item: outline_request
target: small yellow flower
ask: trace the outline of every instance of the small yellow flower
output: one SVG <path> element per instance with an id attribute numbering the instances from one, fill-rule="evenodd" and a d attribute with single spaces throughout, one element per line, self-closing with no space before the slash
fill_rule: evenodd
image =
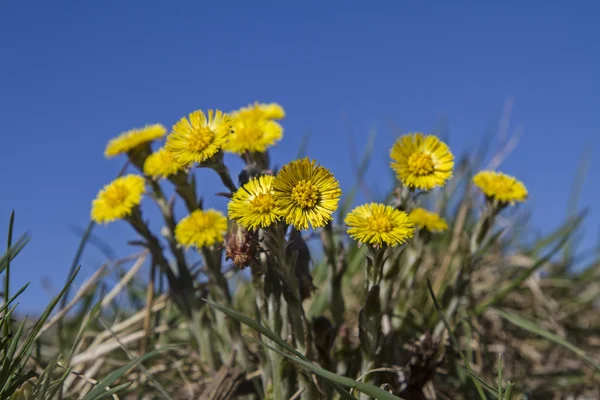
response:
<path id="1" fill-rule="evenodd" d="M 247 152 L 264 152 L 282 138 L 283 134 L 283 127 L 278 123 L 270 119 L 251 117 L 242 113 L 233 117 L 233 126 L 234 132 L 230 137 L 229 142 L 224 146 L 224 150 L 241 155 Z"/>
<path id="2" fill-rule="evenodd" d="M 227 142 L 232 130 L 232 122 L 229 116 L 219 110 L 209 110 L 206 116 L 200 109 L 189 114 L 188 118 L 184 117 L 177 122 L 173 127 L 171 132 L 166 141 L 165 148 L 172 153 L 175 158 L 183 167 L 193 163 L 201 163 L 213 157 L 222 147 Z"/>
<path id="3" fill-rule="evenodd" d="M 332 219 L 331 215 L 337 208 L 341 193 L 338 182 L 330 171 L 310 160 L 306 158 L 284 165 L 277 175 L 273 183 L 273 195 L 280 214 L 288 224 L 292 224 L 300 230 L 309 228 L 309 224 L 314 228 L 324 226 Z"/>
<path id="4" fill-rule="evenodd" d="M 357 241 L 370 244 L 379 247 L 386 245 L 392 247 L 404 243 L 409 239 L 413 237 L 414 229 L 413 223 L 406 213 L 387 205 L 376 203 L 369 203 L 357 207 L 349 213 L 345 219 L 345 222 L 348 227 L 348 234 Z"/>
<path id="5" fill-rule="evenodd" d="M 285 118 L 285 111 L 282 106 L 276 103 L 262 103 L 256 102 L 252 104 L 238 110 L 233 114 L 242 114 L 240 115 L 255 117 L 261 119 L 279 120 Z"/>
<path id="6" fill-rule="evenodd" d="M 98 194 L 92 205 L 91 216 L 92 220 L 98 223 L 106 223 L 129 216 L 134 208 L 140 204 L 145 188 L 145 182 L 143 177 L 131 174 L 116 179 L 104 187 Z"/>
<path id="7" fill-rule="evenodd" d="M 272 190 L 272 185 L 274 180 L 273 176 L 264 175 L 257 178 L 253 178 L 242 187 L 235 192 L 232 199 L 228 205 L 228 215 L 230 219 L 234 219 L 243 227 L 249 230 L 254 230 L 258 228 L 264 228 L 269 226 L 279 219 Z"/>
<path id="8" fill-rule="evenodd" d="M 426 136 L 421 133 L 415 133 L 402 136 L 395 143 L 390 151 L 390 155 L 392 159 L 390 166 L 395 171 L 398 178 L 404 185 L 413 188 L 428 190 L 438 186 L 443 186 L 452 176 L 454 164 L 454 157 L 447 145 L 435 136 L 431 135 Z"/>
<path id="9" fill-rule="evenodd" d="M 227 219 L 221 212 L 211 209 L 207 210 L 196 210 L 181 220 L 177 225 L 175 229 L 175 237 L 177 242 L 187 247 L 194 246 L 198 248 L 209 246 L 222 242 L 225 233 L 227 229 Z"/>
<path id="10" fill-rule="evenodd" d="M 409 217 L 413 222 L 417 226 L 425 229 L 431 232 L 442 232 L 448 229 L 448 225 L 444 218 L 435 213 L 429 211 L 423 208 L 415 208 L 409 213 Z"/>
<path id="11" fill-rule="evenodd" d="M 512 204 L 525 201 L 528 197 L 528 193 L 527 189 L 523 183 L 512 176 L 504 174 L 500 172 L 490 171 L 481 171 L 475 175 L 473 179 L 474 184 L 488 197 L 496 200 L 502 203 L 508 203 Z"/>
<path id="12" fill-rule="evenodd" d="M 143 144 L 160 138 L 164 136 L 166 132 L 166 128 L 160 124 L 153 124 L 140 128 L 132 129 L 123 133 L 117 137 L 109 141 L 104 153 L 106 158 L 111 158 L 120 154 L 128 152 Z"/>
<path id="13" fill-rule="evenodd" d="M 177 162 L 173 156 L 168 150 L 161 148 L 149 156 L 145 161 L 143 170 L 145 175 L 149 176 L 156 179 L 166 178 L 182 170 L 182 166 Z"/>

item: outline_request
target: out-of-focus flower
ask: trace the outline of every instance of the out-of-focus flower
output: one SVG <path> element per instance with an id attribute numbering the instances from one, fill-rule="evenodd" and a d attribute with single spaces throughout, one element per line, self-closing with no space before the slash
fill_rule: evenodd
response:
<path id="1" fill-rule="evenodd" d="M 241 108 L 233 113 L 233 115 L 239 115 L 248 116 L 261 119 L 268 119 L 279 120 L 285 118 L 285 111 L 282 106 L 276 103 L 262 103 L 256 102 L 252 104 Z"/>
<path id="2" fill-rule="evenodd" d="M 223 241 L 223 237 L 227 228 L 227 218 L 221 213 L 213 209 L 207 210 L 196 210 L 181 220 L 177 225 L 175 229 L 175 237 L 177 242 L 187 247 L 193 246 L 200 248 L 213 245 Z"/>
<path id="3" fill-rule="evenodd" d="M 151 154 L 145 161 L 144 166 L 144 174 L 155 179 L 159 179 L 166 178 L 179 172 L 182 168 L 181 164 L 178 163 L 172 154 L 164 148 L 162 148 Z"/>
<path id="4" fill-rule="evenodd" d="M 395 172 L 399 180 L 407 187 L 426 190 L 445 185 L 446 181 L 452 177 L 454 162 L 454 157 L 447 145 L 435 136 L 431 135 L 426 136 L 421 133 L 415 133 L 402 136 L 395 143 L 390 151 L 392 161 L 390 165 Z"/>
<path id="5" fill-rule="evenodd" d="M 242 187 L 235 192 L 232 199 L 228 205 L 228 215 L 230 219 L 234 219 L 242 226 L 247 229 L 252 230 L 269 226 L 279 219 L 274 200 L 272 188 L 274 176 L 264 175 L 250 180 Z"/>
<path id="6" fill-rule="evenodd" d="M 272 120 L 247 116 L 240 114 L 233 118 L 233 134 L 231 135 L 228 143 L 224 145 L 224 150 L 241 155 L 247 152 L 265 152 L 268 148 L 272 146 L 282 138 L 283 134 L 283 129 L 280 124 Z"/>
<path id="7" fill-rule="evenodd" d="M 526 200 L 528 196 L 528 191 L 523 183 L 512 176 L 504 174 L 500 172 L 490 171 L 481 171 L 474 176 L 473 181 L 476 186 L 489 198 L 496 200 L 501 203 L 515 204 L 517 202 L 522 202 Z"/>
<path id="8" fill-rule="evenodd" d="M 106 158 L 111 158 L 123 153 L 127 153 L 134 150 L 139 146 L 162 137 L 166 134 L 166 128 L 160 124 L 154 124 L 150 125 L 146 125 L 145 127 L 132 129 L 123 133 L 117 137 L 109 141 L 104 153 Z"/>
<path id="9" fill-rule="evenodd" d="M 357 207 L 347 215 L 345 222 L 348 227 L 348 234 L 357 241 L 380 247 L 384 245 L 391 247 L 401 244 L 413 237 L 414 231 L 414 227 L 413 223 L 406 213 L 387 205 L 376 203 L 369 203 Z"/>
<path id="10" fill-rule="evenodd" d="M 307 158 L 303 158 L 284 165 L 275 178 L 273 185 L 273 195 L 280 214 L 288 224 L 293 224 L 298 230 L 307 229 L 310 225 L 314 228 L 323 226 L 332 219 L 331 215 L 335 212 L 342 192 L 338 182 L 330 171 Z"/>
<path id="11" fill-rule="evenodd" d="M 200 109 L 189 114 L 187 118 L 183 117 L 173 126 L 172 131 L 168 136 L 166 142 L 165 147 L 183 167 L 193 163 L 201 163 L 206 161 L 215 155 L 227 142 L 232 132 L 232 122 L 230 117 L 219 110 L 214 111 L 209 109 L 207 115 Z"/>
<path id="12" fill-rule="evenodd" d="M 116 179 L 104 187 L 98 194 L 92 205 L 91 216 L 92 220 L 98 223 L 106 223 L 129 216 L 134 208 L 140 205 L 145 188 L 145 182 L 143 177 L 131 174 Z"/>
<path id="13" fill-rule="evenodd" d="M 442 232 L 448 229 L 448 225 L 444 218 L 443 218 L 436 213 L 427 210 L 423 208 L 416 208 L 409 212 L 409 217 L 413 222 L 417 226 L 425 229 L 431 232 Z"/>

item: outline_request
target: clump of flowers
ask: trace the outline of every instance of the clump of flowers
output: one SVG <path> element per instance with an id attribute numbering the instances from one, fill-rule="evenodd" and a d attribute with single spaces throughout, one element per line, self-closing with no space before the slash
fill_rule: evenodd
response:
<path id="1" fill-rule="evenodd" d="M 512 176 L 500 172 L 492 171 L 481 171 L 473 177 L 473 183 L 490 199 L 506 204 L 513 204 L 525 201 L 528 196 L 528 192 L 524 184 Z"/>
<path id="2" fill-rule="evenodd" d="M 187 247 L 193 246 L 197 248 L 201 248 L 207 246 L 211 246 L 222 242 L 225 233 L 227 229 L 227 218 L 220 212 L 213 209 L 207 210 L 196 210 L 181 220 L 177 225 L 175 229 L 175 237 L 177 242 Z"/>
<path id="3" fill-rule="evenodd" d="M 395 143 L 390 151 L 392 161 L 390 165 L 392 169 L 396 172 L 397 178 L 407 187 L 414 189 L 428 190 L 445 185 L 446 181 L 452 177 L 454 162 L 454 157 L 447 145 L 434 135 L 425 135 L 421 133 L 414 133 L 400 137 Z"/>
<path id="4" fill-rule="evenodd" d="M 376 203 L 369 203 L 357 207 L 347 215 L 345 222 L 348 227 L 348 234 L 359 242 L 368 244 L 378 247 L 386 246 L 393 247 L 406 242 L 409 239 L 413 237 L 414 229 L 413 223 L 406 213 L 384 204 Z"/>
<path id="5" fill-rule="evenodd" d="M 92 220 L 98 223 L 107 223 L 115 220 L 122 219 L 130 215 L 134 209 L 140 205 L 145 189 L 145 182 L 143 177 L 136 175 L 127 175 L 116 179 L 101 189 L 96 198 L 92 204 L 91 216 Z"/>
<path id="6" fill-rule="evenodd" d="M 335 211 L 342 193 L 338 182 L 330 171 L 317 164 L 315 160 L 310 161 L 307 157 L 284 165 L 277 175 L 273 183 L 273 197 L 280 214 L 287 224 L 293 224 L 298 230 L 308 229 L 309 223 L 313 228 L 322 227 L 333 218 L 331 216 Z"/>
<path id="7" fill-rule="evenodd" d="M 430 232 L 442 232 L 448 229 L 448 225 L 445 219 L 438 215 L 437 213 L 431 212 L 423 208 L 416 208 L 411 210 L 409 214 L 409 218 L 413 221 L 416 226 L 422 229 L 426 229 Z"/>

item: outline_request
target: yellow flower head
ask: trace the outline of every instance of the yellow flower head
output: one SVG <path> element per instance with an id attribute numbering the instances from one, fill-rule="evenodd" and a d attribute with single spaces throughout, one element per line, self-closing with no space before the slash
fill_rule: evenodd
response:
<path id="1" fill-rule="evenodd" d="M 98 194 L 92 205 L 91 216 L 92 220 L 98 223 L 105 223 L 124 218 L 131 214 L 132 210 L 140 204 L 145 188 L 145 182 L 143 177 L 131 174 L 116 179 L 104 187 Z"/>
<path id="2" fill-rule="evenodd" d="M 177 162 L 173 156 L 168 150 L 161 148 L 149 156 L 145 161 L 143 170 L 145 175 L 149 176 L 156 179 L 166 178 L 182 170 L 182 166 Z"/>
<path id="3" fill-rule="evenodd" d="M 409 239 L 413 237 L 414 229 L 413 223 L 406 213 L 387 205 L 376 203 L 369 203 L 357 207 L 349 213 L 345 219 L 349 235 L 356 240 L 363 243 L 367 243 L 379 247 L 386 245 L 392 247 L 405 242 Z"/>
<path id="4" fill-rule="evenodd" d="M 273 195 L 280 214 L 288 224 L 293 224 L 298 230 L 307 229 L 310 225 L 314 228 L 323 226 L 332 219 L 331 215 L 337 208 L 341 193 L 338 182 L 330 171 L 310 160 L 306 158 L 284 165 L 277 175 L 273 183 Z"/>
<path id="5" fill-rule="evenodd" d="M 120 154 L 128 152 L 143 144 L 160 138 L 164 136 L 166 132 L 166 128 L 160 124 L 155 124 L 151 125 L 148 125 L 142 128 L 138 128 L 127 131 L 115 138 L 109 141 L 104 153 L 106 158 L 111 158 Z"/>
<path id="6" fill-rule="evenodd" d="M 409 213 L 409 217 L 413 222 L 417 226 L 425 229 L 431 232 L 442 232 L 448 229 L 448 225 L 444 218 L 435 213 L 429 211 L 423 208 L 415 208 Z"/>
<path id="7" fill-rule="evenodd" d="M 229 142 L 224 146 L 224 150 L 241 155 L 247 152 L 265 152 L 271 146 L 272 146 L 282 138 L 283 134 L 283 129 L 281 125 L 273 120 L 248 116 L 243 113 L 233 116 L 233 126 L 234 132 L 230 137 Z"/>
<path id="8" fill-rule="evenodd" d="M 285 118 L 285 112 L 282 106 L 276 103 L 263 103 L 255 102 L 255 103 L 242 108 L 233 113 L 247 117 L 253 117 L 261 119 L 279 120 Z"/>
<path id="9" fill-rule="evenodd" d="M 502 203 L 508 203 L 513 204 L 516 202 L 522 202 L 526 200 L 528 196 L 528 192 L 525 186 L 522 182 L 511 176 L 499 172 L 491 171 L 481 171 L 474 176 L 473 181 L 476 186 L 488 197 L 496 200 Z"/>
<path id="10" fill-rule="evenodd" d="M 225 233 L 227 229 L 227 219 L 221 212 L 211 209 L 207 210 L 196 210 L 181 220 L 177 225 L 175 229 L 175 237 L 177 242 L 187 247 L 194 246 L 198 248 L 209 246 L 222 242 Z"/>
<path id="11" fill-rule="evenodd" d="M 184 117 L 177 122 L 173 127 L 171 132 L 166 141 L 165 148 L 172 153 L 175 158 L 183 167 L 196 162 L 201 163 L 209 159 L 217 153 L 228 140 L 232 130 L 232 122 L 229 116 L 219 110 L 209 110 L 206 116 L 200 109 L 189 114 L 188 118 Z"/>
<path id="12" fill-rule="evenodd" d="M 243 227 L 248 230 L 254 230 L 258 228 L 264 228 L 269 226 L 279 219 L 279 216 L 276 209 L 272 189 L 274 178 L 273 176 L 264 175 L 250 180 L 242 187 L 235 192 L 232 199 L 228 205 L 228 215 L 230 219 L 234 219 Z"/>
<path id="13" fill-rule="evenodd" d="M 443 186 L 452 176 L 454 164 L 454 157 L 445 143 L 439 140 L 436 136 L 430 135 L 425 136 L 421 133 L 415 133 L 402 136 L 395 143 L 390 151 L 390 155 L 392 159 L 390 166 L 395 171 L 398 178 L 404 185 L 413 188 L 428 190 L 432 189 L 437 186 Z"/>

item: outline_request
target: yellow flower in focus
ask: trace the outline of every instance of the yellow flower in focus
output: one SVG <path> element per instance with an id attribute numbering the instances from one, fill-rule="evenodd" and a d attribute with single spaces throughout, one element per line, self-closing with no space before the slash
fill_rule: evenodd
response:
<path id="1" fill-rule="evenodd" d="M 182 166 L 178 163 L 172 154 L 164 148 L 161 148 L 149 156 L 145 161 L 143 170 L 145 175 L 149 176 L 156 179 L 166 178 L 182 170 Z"/>
<path id="2" fill-rule="evenodd" d="M 273 195 L 280 214 L 288 224 L 293 224 L 298 230 L 307 229 L 310 225 L 314 228 L 323 226 L 332 219 L 331 215 L 337 208 L 341 193 L 338 182 L 330 171 L 310 160 L 306 158 L 284 165 L 275 178 L 273 185 Z"/>
<path id="3" fill-rule="evenodd" d="M 198 248 L 209 246 L 222 242 L 225 233 L 227 229 L 227 219 L 221 212 L 211 209 L 207 210 L 196 210 L 181 220 L 177 225 L 175 229 L 175 237 L 177 242 L 187 247 L 194 246 Z"/>
<path id="4" fill-rule="evenodd" d="M 481 171 L 474 176 L 473 181 L 476 186 L 488 197 L 496 200 L 502 203 L 508 203 L 513 204 L 516 202 L 522 202 L 526 200 L 528 196 L 528 191 L 523 183 L 512 176 L 504 174 L 500 172 L 490 171 Z"/>
<path id="5" fill-rule="evenodd" d="M 177 122 L 173 127 L 171 132 L 166 141 L 165 148 L 172 153 L 175 158 L 183 167 L 193 163 L 201 163 L 213 157 L 222 147 L 228 140 L 232 130 L 232 122 L 230 117 L 219 110 L 209 110 L 206 116 L 200 109 L 189 114 L 188 118 L 184 117 Z"/>
<path id="6" fill-rule="evenodd" d="M 230 219 L 234 219 L 243 227 L 248 230 L 254 230 L 258 228 L 264 228 L 269 226 L 279 219 L 272 192 L 273 176 L 264 175 L 250 180 L 241 188 L 235 192 L 228 206 L 228 215 Z"/>
<path id="7" fill-rule="evenodd" d="M 395 171 L 398 178 L 404 185 L 413 188 L 428 190 L 432 189 L 438 186 L 443 186 L 452 176 L 454 164 L 454 157 L 447 145 L 434 135 L 428 135 L 426 136 L 421 133 L 415 133 L 402 136 L 395 143 L 390 151 L 390 155 L 392 159 L 390 166 Z"/>
<path id="8" fill-rule="evenodd" d="M 116 179 L 104 187 L 98 194 L 92 205 L 91 216 L 92 220 L 98 223 L 106 223 L 129 216 L 134 208 L 140 204 L 145 190 L 145 182 L 143 177 L 131 174 Z"/>
<path id="9" fill-rule="evenodd" d="M 285 111 L 282 106 L 276 103 L 262 103 L 256 102 L 252 104 L 241 108 L 232 114 L 242 115 L 246 117 L 252 117 L 261 119 L 278 120 L 285 118 Z"/>
<path id="10" fill-rule="evenodd" d="M 345 219 L 345 222 L 348 227 L 348 233 L 351 237 L 360 242 L 370 244 L 379 247 L 386 245 L 392 247 L 404 243 L 409 239 L 413 237 L 414 231 L 414 226 L 412 221 L 405 212 L 396 209 L 387 205 L 376 203 L 369 203 L 357 207 L 349 213 Z"/>
<path id="11" fill-rule="evenodd" d="M 443 218 L 436 213 L 431 212 L 423 208 L 415 208 L 409 213 L 409 217 L 417 227 L 424 228 L 431 232 L 442 232 L 448 229 L 448 225 L 444 218 Z"/>
<path id="12" fill-rule="evenodd" d="M 160 138 L 164 136 L 166 132 L 166 128 L 160 124 L 154 124 L 148 125 L 142 128 L 138 128 L 127 131 L 115 138 L 109 141 L 104 153 L 106 158 L 111 158 L 120 154 L 128 152 L 143 144 Z"/>
<path id="13" fill-rule="evenodd" d="M 265 152 L 271 146 L 272 146 L 282 138 L 283 134 L 283 129 L 280 124 L 272 120 L 247 116 L 242 113 L 233 117 L 233 126 L 234 131 L 230 138 L 228 143 L 224 145 L 224 150 L 241 155 L 247 152 Z"/>

